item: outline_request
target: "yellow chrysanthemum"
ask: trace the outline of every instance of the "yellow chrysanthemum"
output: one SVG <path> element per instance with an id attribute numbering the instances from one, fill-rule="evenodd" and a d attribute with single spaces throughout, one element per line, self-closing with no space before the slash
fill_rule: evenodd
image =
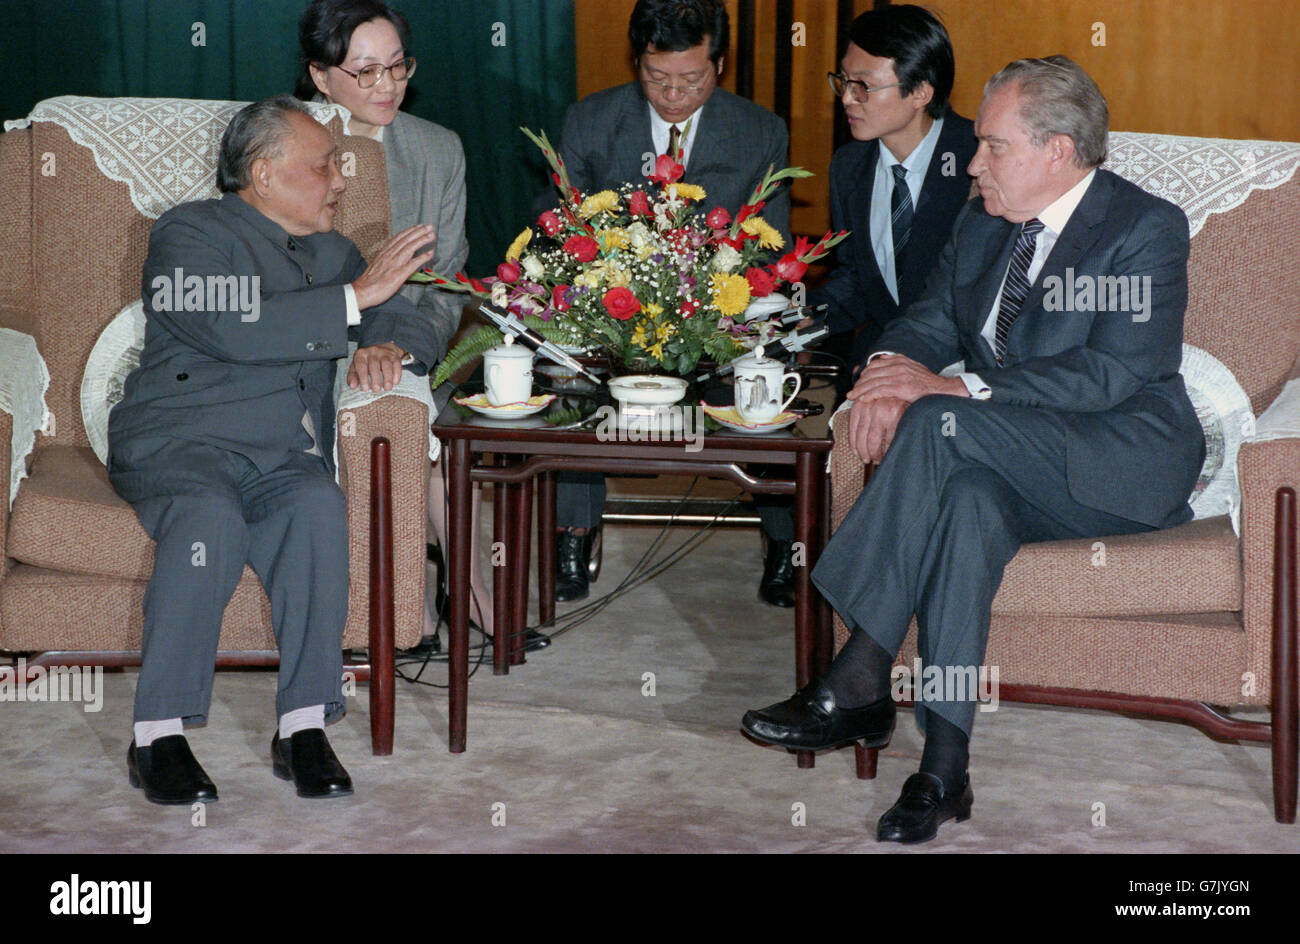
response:
<path id="1" fill-rule="evenodd" d="M 602 251 L 607 253 L 614 250 L 628 249 L 631 241 L 626 231 L 620 228 L 612 228 L 599 232 L 598 238 Z"/>
<path id="2" fill-rule="evenodd" d="M 737 315 L 745 311 L 750 301 L 750 287 L 746 278 L 742 275 L 718 273 L 711 278 L 711 291 L 713 303 L 720 313 L 727 316 Z"/>
<path id="3" fill-rule="evenodd" d="M 701 187 L 697 185 L 681 183 L 677 183 L 673 185 L 679 197 L 695 201 L 701 201 L 705 199 L 707 195 L 706 191 Z"/>
<path id="4" fill-rule="evenodd" d="M 760 246 L 765 249 L 776 250 L 784 247 L 784 240 L 780 232 L 758 216 L 752 216 L 741 222 L 741 229 L 746 233 L 758 237 Z"/>
<path id="5" fill-rule="evenodd" d="M 515 239 L 506 251 L 505 257 L 507 261 L 518 261 L 523 250 L 529 243 L 532 237 L 533 233 L 531 228 L 525 228 Z"/>
<path id="6" fill-rule="evenodd" d="M 617 208 L 619 200 L 617 194 L 609 189 L 592 195 L 583 200 L 579 208 L 579 214 L 583 219 L 588 219 L 601 212 L 611 212 Z"/>

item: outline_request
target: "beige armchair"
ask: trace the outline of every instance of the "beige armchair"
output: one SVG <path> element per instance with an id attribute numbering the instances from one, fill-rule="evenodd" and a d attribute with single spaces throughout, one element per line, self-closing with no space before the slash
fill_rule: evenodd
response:
<path id="1" fill-rule="evenodd" d="M 216 149 L 226 122 L 242 103 L 151 99 L 62 98 L 39 103 L 26 127 L 19 121 L 0 138 L 0 225 L 6 245 L 0 256 L 0 327 L 32 337 L 51 378 L 45 400 L 51 420 L 36 440 L 11 509 L 8 492 L 0 504 L 0 652 L 29 655 L 26 665 L 138 665 L 144 590 L 152 569 L 153 546 L 129 506 L 114 493 L 82 420 L 81 389 L 87 358 L 102 330 L 124 306 L 140 297 L 142 267 L 152 220 L 176 203 L 215 195 Z M 413 645 L 420 637 L 424 595 L 425 502 L 429 449 L 427 407 L 412 399 L 389 396 L 338 417 L 340 480 L 347 496 L 350 543 L 350 602 L 343 647 L 369 650 L 370 662 L 346 666 L 360 681 L 369 678 L 373 751 L 391 754 L 393 733 L 393 647 Z M 371 139 L 343 135 L 343 114 L 321 105 L 318 114 L 341 144 L 347 185 L 336 223 L 367 254 L 389 235 L 389 206 L 383 148 Z M 222 666 L 277 665 L 269 602 L 257 577 L 247 567 L 224 616 L 218 661 Z M 0 409 L 0 468 L 9 471 L 15 416 Z"/>
<path id="2" fill-rule="evenodd" d="M 1280 437 L 1244 442 L 1237 461 L 1241 492 L 1239 536 L 1227 515 L 1196 520 L 1177 529 L 1101 539 L 1104 565 L 1098 565 L 1096 540 L 1026 544 L 1008 566 L 993 605 L 986 663 L 999 668 L 1001 700 L 1093 708 L 1185 721 L 1215 738 L 1272 742 L 1275 819 L 1295 822 L 1297 773 L 1296 491 L 1300 486 L 1300 415 L 1281 416 Z M 1185 342 L 1207 351 L 1230 369 L 1260 417 L 1300 367 L 1300 207 L 1300 145 L 1113 133 L 1108 168 L 1184 208 L 1192 227 Z M 865 468 L 847 441 L 847 413 L 835 419 L 832 461 L 832 526 L 838 528 L 863 487 Z M 1272 723 L 1232 718 L 1229 708 L 1268 705 Z M 858 748 L 858 776 L 874 777 L 877 751 Z M 915 622 L 897 661 L 910 666 L 915 654 Z M 837 645 L 848 632 L 836 618 Z M 1285 411 L 1279 403 L 1268 419 Z"/>

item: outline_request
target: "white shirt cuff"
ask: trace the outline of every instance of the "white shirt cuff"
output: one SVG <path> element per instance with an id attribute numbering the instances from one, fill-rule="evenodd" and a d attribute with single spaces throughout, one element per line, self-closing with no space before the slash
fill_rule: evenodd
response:
<path id="1" fill-rule="evenodd" d="M 898 352 L 888 351 L 878 351 L 871 354 L 867 359 L 866 364 L 870 364 L 872 360 L 878 357 L 895 355 Z"/>
<path id="2" fill-rule="evenodd" d="M 356 300 L 355 291 L 351 284 L 346 284 L 343 286 L 344 292 L 348 327 L 360 325 L 361 321 L 361 313 Z"/>
<path id="3" fill-rule="evenodd" d="M 977 374 L 963 372 L 958 375 L 965 385 L 971 397 L 978 400 L 988 400 L 991 396 L 991 389 L 981 379 Z"/>

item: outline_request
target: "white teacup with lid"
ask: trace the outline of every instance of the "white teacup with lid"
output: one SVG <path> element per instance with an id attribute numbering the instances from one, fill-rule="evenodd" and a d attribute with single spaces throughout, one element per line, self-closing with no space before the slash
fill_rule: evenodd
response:
<path id="1" fill-rule="evenodd" d="M 766 423 L 773 420 L 790 405 L 801 389 L 801 378 L 799 374 L 785 372 L 781 361 L 765 357 L 759 351 L 734 360 L 734 374 L 735 408 L 741 419 L 748 423 Z M 787 398 L 784 394 L 785 384 L 792 380 L 795 388 Z"/>
<path id="2" fill-rule="evenodd" d="M 513 336 L 505 336 L 504 343 L 487 350 L 484 355 L 484 372 L 487 401 L 494 406 L 500 406 L 527 401 L 531 395 L 533 376 L 533 353 L 524 346 L 514 344 Z"/>

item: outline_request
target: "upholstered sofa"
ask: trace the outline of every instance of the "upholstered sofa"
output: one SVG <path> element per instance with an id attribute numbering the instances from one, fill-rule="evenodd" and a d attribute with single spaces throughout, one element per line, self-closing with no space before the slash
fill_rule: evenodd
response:
<path id="1" fill-rule="evenodd" d="M 1237 466 L 1240 489 L 1238 530 L 1227 513 L 1200 518 L 1176 529 L 1129 536 L 1025 545 L 1009 564 L 993 604 L 986 664 L 998 667 L 1001 700 L 1108 709 L 1185 721 L 1220 739 L 1272 742 L 1276 820 L 1294 823 L 1296 810 L 1297 666 L 1295 493 L 1300 487 L 1300 311 L 1300 144 L 1114 133 L 1106 167 L 1184 208 L 1192 229 L 1185 342 L 1221 361 L 1244 391 L 1254 415 L 1243 423 Z M 863 488 L 866 470 L 847 440 L 847 412 L 834 418 L 835 447 L 832 456 L 832 527 L 838 527 Z M 1270 722 L 1233 718 L 1228 711 L 1251 706 L 1270 708 Z M 859 777 L 874 776 L 877 751 L 858 748 Z M 898 662 L 909 667 L 916 654 L 914 622 Z M 848 633 L 836 618 L 837 643 Z"/>
<path id="2" fill-rule="evenodd" d="M 0 342 L 4 342 L 6 380 L 0 381 L 0 468 L 10 471 L 13 490 L 0 503 L 0 652 L 29 655 L 26 665 L 55 664 L 129 665 L 139 662 L 143 593 L 152 568 L 153 546 L 129 506 L 114 493 L 83 417 L 83 375 L 96 340 L 118 312 L 141 296 L 141 272 L 152 221 L 176 202 L 215 196 L 216 145 L 238 102 L 63 97 L 39 103 L 28 120 L 12 123 L 0 139 Z M 372 736 L 375 753 L 392 752 L 393 646 L 411 646 L 420 637 L 424 591 L 424 501 L 429 466 L 428 407 L 416 398 L 390 395 L 339 414 L 337 456 L 349 513 L 350 601 L 343 648 L 369 650 L 371 661 L 348 666 L 358 681 L 370 678 Z M 312 106 L 340 143 L 347 184 L 335 222 L 367 254 L 390 234 L 383 149 L 373 140 L 344 134 L 347 113 L 332 106 Z M 277 660 L 268 599 L 257 577 L 247 568 L 224 615 L 218 663 L 225 665 L 275 665 Z M 31 417 L 48 371 L 42 416 Z"/>

